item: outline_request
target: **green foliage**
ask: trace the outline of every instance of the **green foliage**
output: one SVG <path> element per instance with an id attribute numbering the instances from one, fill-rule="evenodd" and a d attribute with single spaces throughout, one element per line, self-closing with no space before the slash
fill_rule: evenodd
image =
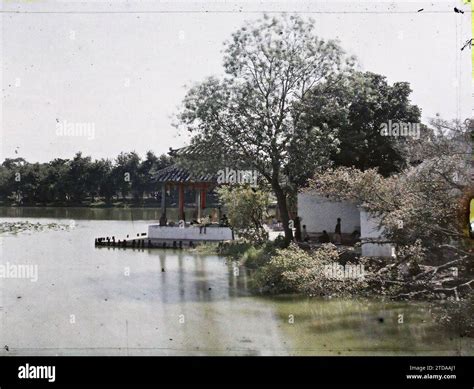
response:
<path id="1" fill-rule="evenodd" d="M 225 206 L 230 225 L 239 237 L 254 243 L 261 243 L 268 239 L 268 234 L 264 227 L 264 220 L 266 216 L 267 209 L 269 202 L 269 196 L 267 192 L 255 189 L 248 186 L 223 186 L 217 190 L 220 201 Z"/>
<path id="2" fill-rule="evenodd" d="M 29 163 L 22 158 L 6 159 L 0 167 L 0 198 L 3 202 L 21 204 L 58 204 L 65 205 L 72 204 L 77 205 L 94 202 L 101 198 L 107 204 L 111 203 L 113 198 L 124 197 L 131 193 L 135 203 L 139 203 L 143 198 L 145 194 L 150 194 L 156 190 L 151 179 L 152 172 L 168 166 L 172 163 L 170 157 L 163 155 L 157 158 L 150 150 L 145 160 L 141 160 L 137 153 L 121 153 L 114 162 L 108 159 L 94 160 L 89 157 L 83 157 L 79 151 L 72 160 L 62 159 L 55 159 L 47 163 Z M 125 180 L 125 173 L 129 174 L 129 180 Z"/>
<path id="3" fill-rule="evenodd" d="M 365 282 L 362 278 L 347 278 L 337 279 L 328 277 L 325 271 L 326 267 L 338 262 L 339 255 L 335 246 L 331 244 L 324 245 L 320 248 L 311 252 L 304 251 L 292 243 L 288 248 L 276 250 L 276 254 L 272 256 L 267 264 L 257 270 L 255 277 L 256 286 L 264 292 L 277 293 L 301 293 L 313 295 L 349 295 L 362 292 L 367 286 Z"/>
<path id="4" fill-rule="evenodd" d="M 354 72 L 342 78 L 329 80 L 315 86 L 307 96 L 300 109 L 303 113 L 302 118 L 302 123 L 309 128 L 321 128 L 325 126 L 337 129 L 337 138 L 340 143 L 337 151 L 331 153 L 331 158 L 337 166 L 346 166 L 364 170 L 371 168 L 377 168 L 380 175 L 387 176 L 391 173 L 400 171 L 407 165 L 403 151 L 406 145 L 406 138 L 400 137 L 383 136 L 380 131 L 382 124 L 391 122 L 419 123 L 421 112 L 417 106 L 411 105 L 409 99 L 411 90 L 407 82 L 399 82 L 389 85 L 384 76 L 368 72 Z"/>
<path id="5" fill-rule="evenodd" d="M 239 240 L 233 240 L 235 241 L 221 242 L 219 243 L 217 249 L 217 253 L 224 256 L 230 257 L 234 260 L 240 260 L 247 250 L 251 249 L 256 246 L 250 242 Z"/>
<path id="6" fill-rule="evenodd" d="M 266 247 L 271 245 L 270 241 L 269 243 L 262 245 L 255 245 L 249 242 L 232 242 L 221 246 L 218 250 L 219 254 L 227 256 L 233 259 L 239 261 L 243 265 L 249 268 L 256 268 L 266 263 L 269 258 L 267 255 L 268 251 Z"/>
<path id="7" fill-rule="evenodd" d="M 265 265 L 269 262 L 272 256 L 276 254 L 276 250 L 283 247 L 286 243 L 284 239 L 280 239 L 273 241 L 267 241 L 261 244 L 256 244 L 244 241 L 237 241 L 225 242 L 218 244 L 217 253 L 231 258 L 239 262 L 248 268 L 255 269 Z"/>

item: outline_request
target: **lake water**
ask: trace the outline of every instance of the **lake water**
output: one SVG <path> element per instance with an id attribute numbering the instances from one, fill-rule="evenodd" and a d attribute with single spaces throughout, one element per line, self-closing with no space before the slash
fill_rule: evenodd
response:
<path id="1" fill-rule="evenodd" d="M 321 299 L 292 296 L 269 297 L 252 295 L 249 286 L 251 275 L 242 267 L 236 275 L 233 264 L 216 255 L 201 255 L 191 251 L 94 248 L 94 237 L 106 235 L 119 237 L 145 232 L 148 223 L 156 221 L 155 210 L 35 208 L 16 209 L 0 207 L 0 222 L 25 221 L 45 223 L 59 223 L 73 226 L 64 230 L 49 230 L 0 235 L 0 265 L 37 265 L 39 280 L 0 278 L 0 354 L 5 355 L 474 355 L 473 339 L 461 338 L 433 322 L 427 303 L 399 302 L 360 299 Z M 402 314 L 404 323 L 398 322 Z"/>

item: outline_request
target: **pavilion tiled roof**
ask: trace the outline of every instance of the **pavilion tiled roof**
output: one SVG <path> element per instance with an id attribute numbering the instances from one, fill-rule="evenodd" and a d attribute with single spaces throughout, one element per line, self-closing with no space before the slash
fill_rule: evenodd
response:
<path id="1" fill-rule="evenodd" d="M 215 176 L 211 174 L 202 174 L 194 175 L 187 170 L 175 164 L 167 167 L 156 172 L 152 177 L 154 182 L 159 183 L 163 183 L 167 182 L 172 183 L 212 183 L 216 182 Z"/>
<path id="2" fill-rule="evenodd" d="M 207 154 L 208 150 L 205 146 L 201 144 L 196 144 L 198 145 L 190 145 L 175 149 L 170 148 L 170 150 L 168 154 L 172 156 L 189 156 L 194 155 Z"/>

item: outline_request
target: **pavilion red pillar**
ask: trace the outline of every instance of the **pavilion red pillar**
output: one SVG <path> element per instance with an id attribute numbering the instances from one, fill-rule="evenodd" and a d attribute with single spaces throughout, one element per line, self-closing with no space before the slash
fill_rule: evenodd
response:
<path id="1" fill-rule="evenodd" d="M 181 183 L 178 184 L 179 198 L 178 204 L 179 210 L 179 218 L 180 220 L 184 220 L 184 185 Z"/>
<path id="2" fill-rule="evenodd" d="M 200 195 L 201 203 L 201 208 L 202 210 L 206 208 L 206 193 L 207 191 L 205 186 L 202 190 L 201 188 L 201 197 Z"/>

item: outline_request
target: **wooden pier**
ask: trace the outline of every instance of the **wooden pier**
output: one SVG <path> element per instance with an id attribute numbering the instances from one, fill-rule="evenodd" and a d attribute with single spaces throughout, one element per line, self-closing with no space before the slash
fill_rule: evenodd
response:
<path id="1" fill-rule="evenodd" d="M 118 239 L 114 236 L 110 237 L 100 237 L 95 239 L 95 247 L 102 247 L 133 248 L 169 248 L 173 249 L 194 248 L 196 245 L 209 242 L 220 242 L 234 240 L 232 230 L 228 227 L 209 226 L 205 228 L 196 226 L 186 227 L 174 227 L 154 225 L 148 225 L 148 233 L 144 233 L 138 234 L 133 238 Z"/>
<path id="2" fill-rule="evenodd" d="M 134 239 L 121 239 L 116 240 L 115 237 L 103 237 L 95 239 L 95 247 L 105 247 L 128 248 L 145 248 L 150 249 L 154 248 L 167 249 L 173 249 L 194 248 L 196 244 L 192 241 L 188 241 L 176 240 L 170 242 L 155 240 L 157 239 L 149 239 L 146 237 L 138 237 Z"/>

